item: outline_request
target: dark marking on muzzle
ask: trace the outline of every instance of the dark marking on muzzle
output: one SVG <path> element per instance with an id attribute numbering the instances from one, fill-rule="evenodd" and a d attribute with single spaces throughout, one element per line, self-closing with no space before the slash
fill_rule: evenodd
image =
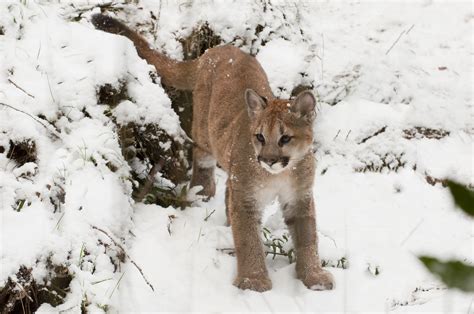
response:
<path id="1" fill-rule="evenodd" d="M 279 162 L 281 163 L 283 167 L 286 167 L 288 165 L 289 161 L 289 157 L 263 157 L 259 155 L 257 158 L 257 159 L 259 162 L 263 162 L 270 166 L 270 167 L 275 164 Z"/>

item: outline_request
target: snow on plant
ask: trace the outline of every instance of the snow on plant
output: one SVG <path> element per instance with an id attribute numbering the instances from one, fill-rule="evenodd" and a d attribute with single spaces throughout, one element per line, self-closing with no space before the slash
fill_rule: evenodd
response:
<path id="1" fill-rule="evenodd" d="M 61 18 L 61 6 L 30 2 L 5 2 L 1 4 L 3 34 L 1 49 L 2 59 L 0 85 L 1 121 L 0 125 L 1 163 L 2 266 L 0 274 L 0 285 L 8 297 L 4 304 L 7 311 L 12 310 L 22 302 L 28 303 L 33 311 L 43 301 L 54 305 L 64 303 L 65 308 L 85 308 L 99 304 L 107 305 L 112 297 L 111 288 L 118 285 L 123 274 L 120 265 L 128 259 L 125 242 L 133 225 L 132 170 L 123 156 L 116 123 L 159 124 L 163 132 L 177 139 L 182 138 L 178 117 L 171 108 L 169 100 L 160 86 L 153 82 L 148 73 L 154 69 L 138 57 L 133 46 L 125 40 L 95 31 L 91 26 L 68 22 Z M 111 117 L 107 104 L 101 103 L 101 88 L 108 85 L 118 90 L 122 85 L 127 91 L 127 100 L 120 100 Z M 50 294 L 40 295 L 40 299 L 27 301 L 23 295 L 8 290 L 17 279 L 30 283 L 24 292 L 28 295 L 36 293 L 35 289 L 45 289 Z M 72 293 L 62 294 L 53 303 L 50 299 L 55 292 L 48 282 L 62 276 L 70 281 L 61 288 Z M 23 231 L 21 225 L 29 227 Z"/>

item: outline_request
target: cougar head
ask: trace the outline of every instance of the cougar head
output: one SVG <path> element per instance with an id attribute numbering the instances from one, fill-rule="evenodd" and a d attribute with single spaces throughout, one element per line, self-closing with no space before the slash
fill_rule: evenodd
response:
<path id="1" fill-rule="evenodd" d="M 282 100 L 278 99 L 268 100 L 260 96 L 253 90 L 247 89 L 245 93 L 245 99 L 251 123 L 250 127 L 252 138 L 252 142 L 258 162 L 264 169 L 273 174 L 276 174 L 290 168 L 305 157 L 312 147 L 313 139 L 312 122 L 314 121 L 316 100 L 312 93 L 308 91 L 303 91 L 293 100 Z"/>

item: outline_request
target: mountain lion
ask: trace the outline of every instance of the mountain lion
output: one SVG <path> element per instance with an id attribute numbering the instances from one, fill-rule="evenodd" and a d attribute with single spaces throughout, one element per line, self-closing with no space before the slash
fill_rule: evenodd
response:
<path id="1" fill-rule="evenodd" d="M 193 91 L 193 113 L 192 137 L 196 145 L 193 150 L 193 167 L 191 186 L 202 186 L 201 194 L 207 197 L 213 196 L 215 192 L 214 169 L 217 164 L 228 173 L 226 187 L 226 209 L 232 229 L 237 259 L 237 274 L 234 285 L 242 289 L 249 289 L 262 292 L 271 289 L 272 285 L 265 264 L 265 252 L 261 238 L 261 219 L 263 206 L 278 198 L 295 246 L 297 276 L 308 287 L 315 290 L 333 289 L 333 279 L 330 273 L 322 269 L 318 254 L 314 199 L 312 192 L 315 168 L 315 162 L 311 148 L 313 140 L 312 123 L 314 119 L 316 100 L 310 91 L 304 91 L 293 100 L 276 99 L 271 90 L 265 72 L 255 58 L 230 45 L 221 46 L 209 49 L 197 59 L 183 62 L 175 61 L 152 49 L 141 36 L 117 20 L 98 13 L 91 18 L 95 28 L 111 33 L 125 36 L 134 43 L 139 56 L 155 67 L 161 78 L 163 84 L 180 89 Z"/>

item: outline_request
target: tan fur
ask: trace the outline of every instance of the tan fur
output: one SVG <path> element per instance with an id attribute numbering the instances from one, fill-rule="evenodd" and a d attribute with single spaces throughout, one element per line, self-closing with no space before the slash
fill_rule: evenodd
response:
<path id="1" fill-rule="evenodd" d="M 314 202 L 312 194 L 315 166 L 311 147 L 313 140 L 312 128 L 315 100 L 311 93 L 303 92 L 294 100 L 277 100 L 272 93 L 265 73 L 256 59 L 236 48 L 228 45 L 210 49 L 198 59 L 185 62 L 173 61 L 162 54 L 149 48 L 145 40 L 120 22 L 102 15 L 94 15 L 92 21 L 97 28 L 113 33 L 124 35 L 133 41 L 140 56 L 156 67 L 164 83 L 180 89 L 193 89 L 193 121 L 192 138 L 197 144 L 193 152 L 193 172 L 191 186 L 203 185 L 202 194 L 209 197 L 215 194 L 214 169 L 215 162 L 226 171 L 229 177 L 226 186 L 226 209 L 232 228 L 237 258 L 237 275 L 234 283 L 238 288 L 262 291 L 270 290 L 272 285 L 266 268 L 264 248 L 261 239 L 261 218 L 263 206 L 278 196 L 295 245 L 297 259 L 296 264 L 297 275 L 305 285 L 313 289 L 333 289 L 333 277 L 321 268 L 318 252 Z M 288 143 L 282 144 L 282 135 L 291 137 Z M 264 137 L 265 144 L 258 140 L 257 133 Z"/>

